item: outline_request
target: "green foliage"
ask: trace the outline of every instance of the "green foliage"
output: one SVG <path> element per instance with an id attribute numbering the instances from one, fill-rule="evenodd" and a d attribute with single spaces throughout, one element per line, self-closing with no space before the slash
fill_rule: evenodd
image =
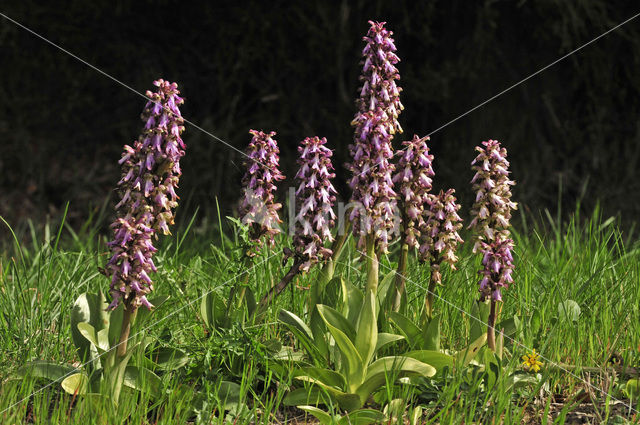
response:
<path id="1" fill-rule="evenodd" d="M 378 300 L 372 291 L 366 291 L 365 295 L 355 296 L 355 300 L 362 300 L 361 306 L 354 305 L 352 298 L 346 299 L 344 305 L 347 309 L 347 316 L 328 306 L 320 304 L 316 306 L 318 314 L 329 333 L 318 332 L 314 335 L 310 328 L 294 314 L 284 310 L 280 312 L 280 320 L 295 334 L 299 336 L 310 357 L 316 364 L 333 365 L 334 369 L 311 366 L 304 366 L 297 370 L 294 375 L 297 380 L 310 383 L 314 387 L 322 390 L 329 400 L 334 400 L 341 408 L 351 412 L 361 408 L 373 394 L 388 383 L 406 376 L 433 376 L 437 370 L 430 365 L 414 358 L 402 355 L 374 358 L 377 352 L 383 347 L 395 341 L 402 340 L 402 336 L 378 332 Z M 330 347 L 333 342 L 337 348 L 332 358 L 323 357 L 322 351 L 312 348 L 317 346 Z M 294 392 L 285 399 L 285 403 L 295 405 L 299 403 L 301 392 Z M 343 293 L 352 295 L 360 291 L 342 281 Z M 320 396 L 315 402 L 328 402 Z M 349 316 L 348 311 L 359 313 Z"/>
<path id="2" fill-rule="evenodd" d="M 17 371 L 16 378 L 43 378 L 54 383 L 59 383 L 63 390 L 69 394 L 110 399 L 116 407 L 119 403 L 123 386 L 138 391 L 145 391 L 155 398 L 160 397 L 161 379 L 153 370 L 173 371 L 184 366 L 189 362 L 188 356 L 180 350 L 168 347 L 158 347 L 149 351 L 154 341 L 142 332 L 130 336 L 126 352 L 122 357 L 117 354 L 123 319 L 123 305 L 121 304 L 113 311 L 106 311 L 107 303 L 103 293 L 91 294 L 83 293 L 76 299 L 71 312 L 72 339 L 82 363 L 79 367 L 58 364 L 40 360 L 27 363 Z M 132 324 L 142 327 L 150 315 L 142 309 Z M 150 300 L 158 309 L 166 300 L 166 296 Z M 128 364 L 133 360 L 137 365 Z"/>

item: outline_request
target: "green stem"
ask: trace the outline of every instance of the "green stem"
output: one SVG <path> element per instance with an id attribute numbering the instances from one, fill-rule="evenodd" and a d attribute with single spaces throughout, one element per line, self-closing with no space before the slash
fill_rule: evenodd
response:
<path id="1" fill-rule="evenodd" d="M 375 236 L 371 234 L 367 235 L 365 240 L 367 263 L 367 282 L 366 287 L 367 291 L 372 291 L 373 295 L 377 295 L 378 282 L 379 272 L 379 265 L 377 257 L 375 250 Z"/>
<path id="2" fill-rule="evenodd" d="M 317 281 L 312 286 L 310 294 L 309 307 L 309 312 L 318 303 L 325 288 L 328 282 L 332 280 L 335 272 L 336 265 L 341 255 L 350 231 L 350 222 L 347 222 L 344 228 L 344 232 L 341 234 L 336 236 L 331 247 L 332 255 L 322 267 Z"/>
<path id="3" fill-rule="evenodd" d="M 137 309 L 133 309 L 131 312 L 131 306 L 124 305 L 123 314 L 120 337 L 117 349 L 117 357 L 120 358 L 124 357 L 126 355 L 132 320 L 135 316 Z"/>
<path id="4" fill-rule="evenodd" d="M 439 274 L 439 267 L 437 264 L 431 266 L 430 280 L 426 296 L 425 308 L 426 316 L 429 321 L 432 319 L 433 315 L 434 293 L 438 282 L 437 274 Z"/>
<path id="5" fill-rule="evenodd" d="M 496 301 L 491 298 L 490 308 L 490 312 L 488 318 L 487 340 L 487 344 L 490 350 L 495 352 L 496 348 L 495 339 L 495 328 L 494 330 L 496 319 Z"/>
<path id="6" fill-rule="evenodd" d="M 392 310 L 396 312 L 400 311 L 402 296 L 405 290 L 405 275 L 407 266 L 408 258 L 408 252 L 409 248 L 408 244 L 404 243 L 402 245 L 398 266 L 397 272 L 395 278 L 395 292 L 392 306 Z"/>

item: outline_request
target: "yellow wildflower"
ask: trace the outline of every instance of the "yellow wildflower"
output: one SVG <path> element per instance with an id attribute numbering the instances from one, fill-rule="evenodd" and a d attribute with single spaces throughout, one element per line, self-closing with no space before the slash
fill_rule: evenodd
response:
<path id="1" fill-rule="evenodd" d="M 526 371 L 538 372 L 543 364 L 543 363 L 539 361 L 539 355 L 534 348 L 532 354 L 522 355 L 523 365 Z"/>

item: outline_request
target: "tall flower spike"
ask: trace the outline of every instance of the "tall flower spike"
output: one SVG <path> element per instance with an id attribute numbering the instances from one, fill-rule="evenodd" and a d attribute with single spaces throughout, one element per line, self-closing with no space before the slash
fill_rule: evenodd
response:
<path id="1" fill-rule="evenodd" d="M 255 245 L 246 254 L 253 257 L 264 238 L 269 247 L 275 244 L 274 236 L 281 232 L 279 226 L 282 222 L 278 214 L 281 204 L 275 202 L 275 183 L 285 178 L 278 168 L 279 164 L 279 149 L 274 138 L 275 132 L 266 133 L 262 131 L 250 130 L 249 134 L 253 136 L 246 151 L 247 157 L 244 162 L 246 170 L 242 182 L 244 193 L 244 197 L 241 203 L 239 212 L 243 223 L 250 227 L 249 236 Z"/>
<path id="2" fill-rule="evenodd" d="M 117 219 L 111 226 L 114 230 L 114 240 L 108 243 L 112 255 L 103 272 L 111 279 L 110 293 L 113 299 L 108 309 L 114 309 L 121 302 L 134 311 L 141 305 L 152 308 L 146 297 L 153 289 L 153 283 L 149 275 L 157 270 L 151 258 L 156 249 L 151 242 L 153 237 L 157 238 L 156 232 L 169 233 L 169 225 L 174 223 L 173 210 L 177 205 L 178 198 L 176 191 L 181 173 L 179 161 L 184 154 L 185 145 L 180 137 L 184 129 L 183 120 L 178 106 L 184 103 L 175 84 L 160 79 L 154 82 L 157 92 L 146 91 L 146 96 L 151 100 L 146 104 L 141 117 L 145 124 L 141 134 L 133 146 L 126 145 L 120 163 L 122 167 L 122 176 L 118 184 L 120 202 L 116 205 Z"/>
<path id="3" fill-rule="evenodd" d="M 385 22 L 377 22 L 369 21 L 370 27 L 367 36 L 363 37 L 366 44 L 363 50 L 363 71 L 360 79 L 363 85 L 360 89 L 360 97 L 357 103 L 360 113 L 379 110 L 384 111 L 387 130 L 391 135 L 396 132 L 403 133 L 397 119 L 400 113 L 404 108 L 400 100 L 400 94 L 402 90 L 395 82 L 401 78 L 395 65 L 400 61 L 395 53 L 396 49 L 392 36 L 393 32 L 384 28 Z"/>
<path id="4" fill-rule="evenodd" d="M 430 208 L 424 212 L 425 219 L 421 231 L 421 244 L 419 250 L 420 260 L 430 262 L 436 283 L 441 284 L 440 267 L 442 263 L 448 263 L 453 270 L 458 259 L 455 253 L 458 244 L 463 242 L 458 233 L 462 226 L 461 219 L 457 212 L 461 207 L 456 201 L 454 188 L 446 191 L 441 190 L 437 196 L 430 194 L 426 203 Z"/>
<path id="5" fill-rule="evenodd" d="M 472 170 L 476 172 L 471 182 L 476 193 L 476 198 L 471 211 L 472 220 L 469 226 L 470 229 L 474 229 L 476 234 L 473 252 L 477 252 L 483 241 L 490 244 L 494 241 L 508 239 L 510 234 L 508 229 L 511 216 L 511 211 L 517 209 L 517 204 L 511 201 L 511 186 L 515 184 L 509 177 L 509 163 L 506 158 L 507 152 L 496 139 L 482 142 L 482 146 L 475 147 L 478 154 L 472 163 Z"/>
<path id="6" fill-rule="evenodd" d="M 325 146 L 326 138 L 313 137 L 304 139 L 298 148 L 299 156 L 298 163 L 299 169 L 296 175 L 299 184 L 295 193 L 298 212 L 295 224 L 295 233 L 293 239 L 296 256 L 302 260 L 301 271 L 308 271 L 311 266 L 330 257 L 332 253 L 330 249 L 323 246 L 324 241 L 334 241 L 330 230 L 335 224 L 335 215 L 333 209 L 336 191 L 331 183 L 331 179 L 335 177 L 331 161 L 332 151 Z"/>
<path id="7" fill-rule="evenodd" d="M 513 282 L 512 276 L 513 264 L 513 258 L 511 253 L 513 246 L 513 239 L 501 239 L 490 242 L 492 243 L 481 242 L 483 257 L 482 264 L 484 269 L 479 272 L 482 277 L 479 283 L 480 298 L 482 302 L 489 297 L 494 301 L 502 301 L 501 288 L 507 288 L 509 284 Z"/>
<path id="8" fill-rule="evenodd" d="M 349 145 L 352 161 L 347 167 L 354 175 L 349 184 L 352 190 L 352 203 L 354 207 L 350 215 L 354 234 L 360 236 L 359 246 L 363 248 L 365 235 L 374 234 L 378 248 L 383 252 L 386 252 L 389 239 L 395 230 L 396 195 L 393 189 L 392 175 L 394 168 L 390 161 L 393 155 L 391 140 L 394 133 L 403 131 L 396 119 L 403 108 L 399 99 L 400 89 L 396 84 L 399 74 L 395 65 L 399 60 L 395 53 L 396 48 L 391 37 L 392 33 L 384 28 L 384 22 L 378 23 L 370 21 L 371 26 L 367 35 L 363 38 L 366 44 L 363 50 L 363 72 L 360 78 L 363 84 L 360 90 L 360 97 L 357 104 L 359 110 L 351 124 L 355 127 L 354 144 Z"/>
<path id="9" fill-rule="evenodd" d="M 397 207 L 396 200 L 396 194 L 393 189 L 392 174 L 395 166 L 389 161 L 393 156 L 391 137 L 387 132 L 382 113 L 378 113 L 368 112 L 357 117 L 356 139 L 354 144 L 349 146 L 352 158 L 352 163 L 347 165 L 353 176 L 349 183 L 352 190 L 352 209 L 349 217 L 352 222 L 354 235 L 360 236 L 359 247 L 363 246 L 365 236 L 369 234 L 375 235 L 378 247 L 382 252 L 386 252 L 387 247 L 390 237 L 395 231 L 395 220 Z"/>
<path id="10" fill-rule="evenodd" d="M 412 140 L 403 142 L 404 150 L 397 164 L 397 171 L 393 178 L 393 182 L 398 188 L 400 202 L 403 206 L 403 218 L 405 222 L 403 226 L 405 242 L 410 248 L 417 248 L 420 235 L 420 227 L 424 225 L 423 213 L 428 194 L 431 190 L 434 173 L 432 167 L 433 155 L 429 155 L 429 150 L 427 144 L 429 137 L 418 138 L 415 134 Z"/>

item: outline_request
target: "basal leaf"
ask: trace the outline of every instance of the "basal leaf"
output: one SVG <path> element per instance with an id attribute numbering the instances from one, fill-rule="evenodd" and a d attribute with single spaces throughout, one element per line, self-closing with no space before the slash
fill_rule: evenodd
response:
<path id="1" fill-rule="evenodd" d="M 324 305 L 318 305 L 316 306 L 324 321 L 339 330 L 343 333 L 352 341 L 354 341 L 356 336 L 356 332 L 354 327 L 351 324 L 344 316 L 334 309 L 328 306 Z"/>
<path id="2" fill-rule="evenodd" d="M 61 386 L 65 392 L 74 395 L 74 394 L 83 395 L 87 393 L 88 387 L 89 378 L 85 373 L 81 372 L 72 374 L 67 377 L 61 382 Z"/>
<path id="3" fill-rule="evenodd" d="M 404 339 L 405 338 L 401 335 L 386 333 L 381 333 L 378 333 L 378 336 L 376 345 L 375 352 L 378 352 L 379 349 L 388 344 L 399 340 Z"/>
<path id="4" fill-rule="evenodd" d="M 358 322 L 357 332 L 355 340 L 355 346 L 365 366 L 369 364 L 373 357 L 377 343 L 378 334 L 376 308 L 376 301 L 374 292 L 368 291 L 365 296 Z"/>
<path id="5" fill-rule="evenodd" d="M 453 369 L 455 362 L 454 357 L 439 351 L 429 350 L 416 350 L 403 354 L 403 356 L 410 357 L 424 363 L 428 364 L 432 366 L 439 372 L 446 367 Z"/>
<path id="6" fill-rule="evenodd" d="M 299 405 L 298 408 L 309 413 L 315 417 L 322 425 L 332 425 L 335 423 L 333 417 L 329 414 L 323 410 L 313 406 L 303 405 Z"/>
<path id="7" fill-rule="evenodd" d="M 486 343 L 487 337 L 486 333 L 483 333 L 465 349 L 458 352 L 455 357 L 456 359 L 456 364 L 460 364 L 464 367 L 468 365 L 478 353 L 484 344 Z"/>
<path id="8" fill-rule="evenodd" d="M 423 346 L 423 339 L 421 329 L 416 326 L 412 320 L 401 314 L 397 312 L 391 311 L 389 315 L 390 320 L 396 325 L 399 330 L 404 336 L 409 344 L 410 347 L 415 348 Z"/>

